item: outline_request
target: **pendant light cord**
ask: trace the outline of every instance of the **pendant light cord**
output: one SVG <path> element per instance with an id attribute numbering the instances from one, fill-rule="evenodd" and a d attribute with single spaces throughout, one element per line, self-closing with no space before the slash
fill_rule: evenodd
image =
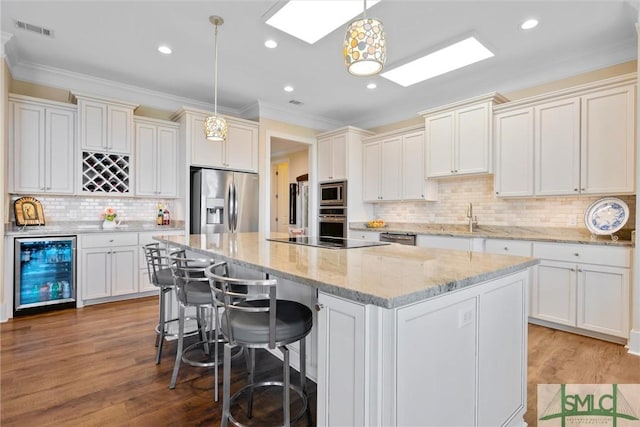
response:
<path id="1" fill-rule="evenodd" d="M 218 23 L 215 26 L 215 37 L 214 50 L 215 48 L 214 59 L 215 63 L 214 70 L 214 114 L 217 118 L 217 87 L 218 53 Z"/>
<path id="2" fill-rule="evenodd" d="M 364 0 L 364 4 L 363 19 L 366 19 L 367 8 L 366 4 L 366 0 Z"/>

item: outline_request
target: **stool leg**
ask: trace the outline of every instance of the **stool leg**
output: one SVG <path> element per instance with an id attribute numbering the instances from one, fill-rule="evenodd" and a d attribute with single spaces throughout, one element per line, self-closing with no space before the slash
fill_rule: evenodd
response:
<path id="1" fill-rule="evenodd" d="M 224 347 L 223 370 L 223 407 L 221 423 L 221 427 L 227 427 L 229 419 L 230 413 L 230 384 L 231 362 L 231 346 L 229 343 L 225 343 Z"/>
<path id="2" fill-rule="evenodd" d="M 199 305 L 196 309 L 197 316 L 200 329 L 200 333 L 201 339 L 204 343 L 204 353 L 208 356 L 210 353 L 206 330 L 206 317 L 204 314 L 205 308 Z"/>
<path id="3" fill-rule="evenodd" d="M 166 332 L 165 329 L 165 300 L 166 292 L 169 290 L 165 288 L 160 288 L 159 314 L 159 318 L 158 333 L 156 343 L 157 349 L 156 360 L 156 364 L 159 364 L 161 359 L 163 345 Z"/>
<path id="4" fill-rule="evenodd" d="M 300 340 L 299 349 L 300 347 L 300 387 L 305 397 L 307 397 L 306 413 L 307 419 L 307 425 L 310 427 L 312 426 L 312 418 L 310 406 L 310 403 L 308 399 L 306 387 L 306 336 Z"/>
<path id="5" fill-rule="evenodd" d="M 279 347 L 284 356 L 283 367 L 283 413 L 284 417 L 283 426 L 286 427 L 290 427 L 290 368 L 289 351 L 286 346 Z"/>
<path id="6" fill-rule="evenodd" d="M 174 390 L 176 383 L 178 374 L 181 362 L 183 349 L 184 330 L 185 310 L 185 306 L 179 303 L 179 320 L 178 341 L 175 360 L 174 367 L 169 388 Z"/>
<path id="7" fill-rule="evenodd" d="M 247 348 L 245 352 L 245 359 L 247 367 L 247 383 L 252 386 L 248 390 L 247 416 L 250 420 L 252 417 L 253 399 L 254 389 L 253 385 L 254 381 L 255 363 L 255 348 Z"/>
<path id="8" fill-rule="evenodd" d="M 213 310 L 215 318 L 214 340 L 214 359 L 215 363 L 214 382 L 214 401 L 218 403 L 219 397 L 219 387 L 218 383 L 219 379 L 219 360 L 218 353 L 219 323 L 219 312 L 218 307 L 214 302 Z"/>

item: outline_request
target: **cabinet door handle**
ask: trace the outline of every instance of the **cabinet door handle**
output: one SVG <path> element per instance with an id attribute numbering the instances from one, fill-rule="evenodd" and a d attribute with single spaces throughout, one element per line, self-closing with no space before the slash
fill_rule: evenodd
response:
<path id="1" fill-rule="evenodd" d="M 324 305 L 319 303 L 316 303 L 315 306 L 315 310 L 317 311 L 321 311 L 324 307 Z"/>

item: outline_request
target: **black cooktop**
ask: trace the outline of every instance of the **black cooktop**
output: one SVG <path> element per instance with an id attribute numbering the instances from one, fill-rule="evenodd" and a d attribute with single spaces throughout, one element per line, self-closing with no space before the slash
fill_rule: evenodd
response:
<path id="1" fill-rule="evenodd" d="M 374 246 L 387 245 L 390 243 L 360 240 L 352 240 L 341 238 L 320 236 L 322 237 L 302 236 L 290 236 L 292 237 L 276 238 L 266 238 L 270 241 L 287 243 L 332 249 L 347 249 L 369 247 Z"/>

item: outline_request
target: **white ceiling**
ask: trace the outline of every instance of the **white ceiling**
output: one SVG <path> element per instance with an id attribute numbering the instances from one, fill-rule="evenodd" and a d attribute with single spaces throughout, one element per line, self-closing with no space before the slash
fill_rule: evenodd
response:
<path id="1" fill-rule="evenodd" d="M 113 82 L 123 83 L 141 92 L 168 94 L 179 105 L 213 106 L 213 29 L 207 17 L 217 14 L 226 21 L 219 31 L 219 109 L 230 114 L 255 115 L 257 102 L 262 116 L 277 114 L 296 123 L 301 116 L 318 123 L 318 129 L 350 125 L 368 128 L 413 117 L 421 110 L 493 91 L 509 92 L 635 59 L 637 55 L 635 23 L 638 19 L 637 1 L 621 1 L 526 1 L 384 0 L 370 9 L 369 16 L 376 16 L 384 22 L 388 47 L 387 69 L 472 34 L 494 51 L 495 57 L 442 76 L 405 88 L 379 77 L 370 78 L 354 77 L 346 72 L 342 57 L 343 27 L 310 46 L 263 23 L 283 4 L 276 1 L 61 1 L 1 0 L 3 42 L 9 32 L 12 36 L 5 48 L 14 78 L 77 90 L 86 86 L 87 81 L 109 85 Z M 14 19 L 53 29 L 54 37 L 48 38 L 15 28 Z M 521 21 L 533 16 L 541 22 L 536 29 L 525 32 L 519 28 Z M 170 45 L 174 53 L 169 56 L 160 55 L 155 48 L 162 43 Z M 279 42 L 278 49 L 268 50 L 263 44 L 268 37 Z M 378 87 L 375 91 L 364 88 L 372 80 Z M 293 93 L 283 92 L 284 85 L 294 85 Z M 304 104 L 296 107 L 288 102 L 294 98 Z"/>

